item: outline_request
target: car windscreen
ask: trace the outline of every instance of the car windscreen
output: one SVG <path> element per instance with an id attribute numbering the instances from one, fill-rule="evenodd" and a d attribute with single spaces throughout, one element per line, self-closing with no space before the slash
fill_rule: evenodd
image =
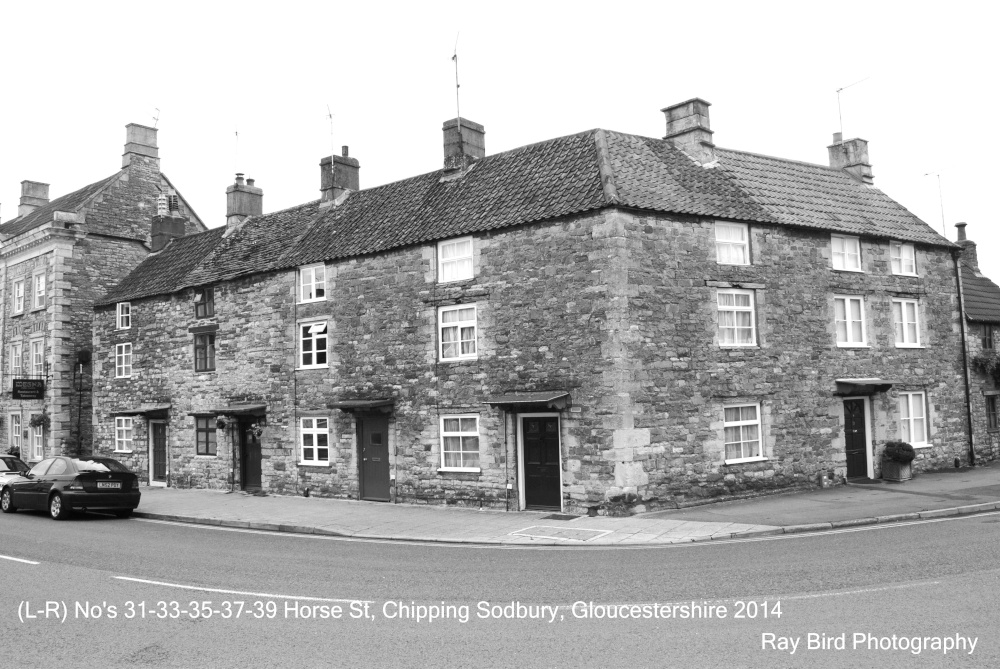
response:
<path id="1" fill-rule="evenodd" d="M 90 471 L 106 472 L 110 471 L 128 473 L 130 470 L 119 462 L 109 458 L 90 458 L 86 459 L 77 459 L 73 461 L 79 472 Z"/>
<path id="2" fill-rule="evenodd" d="M 15 458 L 0 458 L 0 472 L 17 472 L 19 473 L 28 471 L 27 465 Z"/>

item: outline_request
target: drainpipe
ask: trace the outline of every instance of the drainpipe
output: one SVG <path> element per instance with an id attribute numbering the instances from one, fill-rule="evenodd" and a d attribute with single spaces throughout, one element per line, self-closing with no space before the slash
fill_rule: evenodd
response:
<path id="1" fill-rule="evenodd" d="M 973 420 L 971 404 L 971 383 L 969 371 L 969 362 L 963 287 L 960 266 L 960 260 L 961 250 L 956 249 L 952 252 L 957 282 L 960 317 L 960 328 L 962 344 L 963 364 L 963 376 L 965 384 L 965 392 L 968 434 L 968 445 L 970 466 L 975 467 L 976 463 L 976 456 L 974 447 L 973 426 Z"/>

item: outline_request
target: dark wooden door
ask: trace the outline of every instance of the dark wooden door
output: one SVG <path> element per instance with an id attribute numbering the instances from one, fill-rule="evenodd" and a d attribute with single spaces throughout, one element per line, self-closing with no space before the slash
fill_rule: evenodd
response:
<path id="1" fill-rule="evenodd" d="M 867 450 L 867 441 L 864 404 L 865 400 L 861 399 L 844 400 L 846 457 L 847 477 L 866 477 L 868 473 Z"/>
<path id="2" fill-rule="evenodd" d="M 260 490 L 262 486 L 261 471 L 261 448 L 260 439 L 252 433 L 249 427 L 251 421 L 240 421 L 241 462 L 242 490 Z"/>
<path id="3" fill-rule="evenodd" d="M 559 418 L 554 417 L 523 417 L 522 433 L 524 460 L 524 481 L 525 503 L 527 509 L 548 509 L 561 510 L 561 465 L 559 449 Z"/>
<path id="4" fill-rule="evenodd" d="M 166 424 L 161 422 L 151 423 L 152 431 L 152 446 L 151 450 L 152 466 L 152 481 L 159 482 L 166 482 L 167 461 L 166 452 Z"/>
<path id="5" fill-rule="evenodd" d="M 379 501 L 390 501 L 390 472 L 388 452 L 388 417 L 383 415 L 362 415 L 357 418 L 360 459 L 360 499 Z"/>

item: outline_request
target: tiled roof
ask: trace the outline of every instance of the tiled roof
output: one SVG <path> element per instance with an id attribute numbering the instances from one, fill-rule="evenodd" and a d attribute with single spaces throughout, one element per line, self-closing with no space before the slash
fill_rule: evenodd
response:
<path id="1" fill-rule="evenodd" d="M 340 206 L 320 207 L 317 202 L 249 219 L 188 265 L 190 272 L 182 278 L 171 265 L 169 275 L 144 268 L 154 257 L 139 267 L 131 290 L 116 289 L 111 295 L 127 294 L 133 299 L 244 276 L 366 254 L 462 235 L 529 223 L 616 206 L 646 210 L 800 226 L 947 246 L 951 243 L 877 189 L 865 185 L 842 170 L 721 149 L 715 167 L 703 168 L 666 141 L 602 130 L 591 130 L 484 157 L 457 179 L 439 171 L 352 193 Z M 160 256 L 176 253 L 168 248 Z"/>
<path id="2" fill-rule="evenodd" d="M 966 264 L 961 263 L 963 295 L 965 311 L 967 318 L 974 321 L 994 323 L 1000 323 L 1000 287 L 984 275 L 978 274 Z"/>
<path id="3" fill-rule="evenodd" d="M 718 168 L 734 179 L 744 193 L 766 210 L 778 222 L 791 225 L 937 245 L 951 246 L 950 242 L 913 214 L 876 188 L 864 184 L 844 170 L 725 149 L 717 149 Z"/>
<path id="4" fill-rule="evenodd" d="M 176 239 L 160 252 L 149 256 L 104 297 L 96 301 L 95 306 L 99 307 L 158 294 L 171 293 L 183 287 L 185 278 L 219 243 L 226 228 L 222 227 Z"/>
<path id="5" fill-rule="evenodd" d="M 22 217 L 14 218 L 0 225 L 0 235 L 6 238 L 12 237 L 44 224 L 52 220 L 55 211 L 74 212 L 108 185 L 121 176 L 121 171 L 109 177 L 66 195 L 62 196 L 35 210 Z"/>

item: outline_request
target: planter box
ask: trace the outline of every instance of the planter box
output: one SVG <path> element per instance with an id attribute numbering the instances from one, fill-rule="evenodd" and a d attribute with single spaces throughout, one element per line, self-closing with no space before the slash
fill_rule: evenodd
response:
<path id="1" fill-rule="evenodd" d="M 906 481 L 912 479 L 912 463 L 900 463 L 889 460 L 882 460 L 882 476 L 883 480 L 899 482 Z"/>

